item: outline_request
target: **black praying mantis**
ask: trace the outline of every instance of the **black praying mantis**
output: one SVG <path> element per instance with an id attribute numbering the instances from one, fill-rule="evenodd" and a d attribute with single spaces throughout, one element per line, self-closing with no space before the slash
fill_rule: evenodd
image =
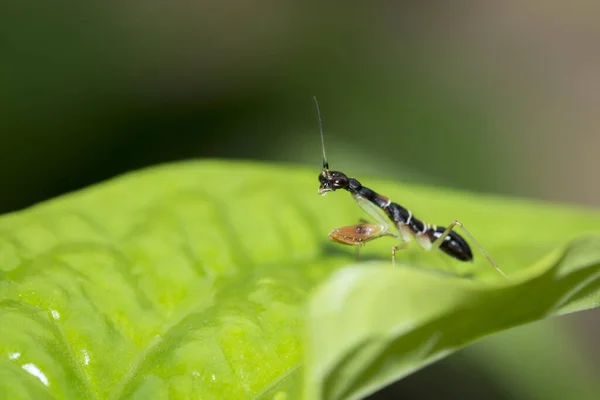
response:
<path id="1" fill-rule="evenodd" d="M 326 156 L 322 123 L 319 107 L 316 97 L 314 97 L 317 110 L 321 138 L 323 162 L 319 180 L 320 184 L 318 193 L 322 195 L 342 189 L 350 193 L 354 199 L 363 210 L 377 222 L 362 221 L 358 224 L 334 229 L 329 234 L 329 238 L 335 242 L 352 246 L 360 246 L 370 241 L 386 236 L 390 236 L 400 241 L 402 245 L 392 246 L 392 260 L 394 264 L 397 250 L 404 248 L 414 239 L 426 251 L 438 248 L 453 258 L 462 261 L 473 261 L 473 255 L 470 247 L 464 238 L 453 230 L 456 226 L 461 227 L 465 234 L 479 249 L 491 265 L 506 278 L 506 274 L 502 271 L 460 221 L 455 220 L 446 227 L 429 224 L 416 218 L 410 211 L 386 197 L 363 185 L 357 179 L 347 176 L 344 172 L 330 170 Z M 391 227 L 395 228 L 394 232 Z"/>

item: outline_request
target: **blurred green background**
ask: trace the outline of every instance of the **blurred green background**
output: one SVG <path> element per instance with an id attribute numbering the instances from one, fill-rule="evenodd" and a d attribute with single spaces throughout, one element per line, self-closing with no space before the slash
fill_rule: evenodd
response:
<path id="1" fill-rule="evenodd" d="M 320 168 L 320 145 L 312 95 L 319 97 L 331 166 L 357 176 L 372 175 L 483 192 L 530 197 L 597 207 L 600 203 L 597 108 L 600 100 L 599 6 L 591 2 L 515 1 L 471 4 L 467 2 L 352 2 L 340 7 L 328 2 L 166 1 L 115 2 L 4 2 L 0 7 L 0 212 L 9 212 L 143 166 L 186 158 L 236 158 L 299 163 Z M 600 314 L 597 310 L 537 324 L 492 337 L 375 395 L 373 399 L 398 398 L 544 398 L 592 398 L 600 368 Z"/>

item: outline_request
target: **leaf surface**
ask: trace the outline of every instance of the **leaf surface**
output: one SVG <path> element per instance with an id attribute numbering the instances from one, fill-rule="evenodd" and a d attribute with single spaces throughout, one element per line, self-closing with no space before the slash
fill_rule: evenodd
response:
<path id="1" fill-rule="evenodd" d="M 411 209 L 419 217 L 442 226 L 458 218 L 476 236 L 511 279 L 505 282 L 476 251 L 474 265 L 457 262 L 438 252 L 426 253 L 415 247 L 400 253 L 397 269 L 392 269 L 389 254 L 394 241 L 385 237 L 366 246 L 360 265 L 342 269 L 355 261 L 352 249 L 329 243 L 326 234 L 334 227 L 356 223 L 364 215 L 345 192 L 317 197 L 317 171 L 263 164 L 208 161 L 172 164 L 140 171 L 0 218 L 0 398 L 129 398 L 278 399 L 311 398 L 358 398 L 489 333 L 551 315 L 599 306 L 599 213 L 585 210 L 369 180 L 362 182 Z"/>

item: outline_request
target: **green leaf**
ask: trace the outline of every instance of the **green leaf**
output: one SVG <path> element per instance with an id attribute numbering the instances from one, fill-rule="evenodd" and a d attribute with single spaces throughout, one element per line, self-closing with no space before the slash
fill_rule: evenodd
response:
<path id="1" fill-rule="evenodd" d="M 594 366 L 594 358 L 589 356 L 589 348 L 582 345 L 581 340 L 586 336 L 584 330 L 572 329 L 592 315 L 595 311 L 588 311 L 579 316 L 547 319 L 504 331 L 487 337 L 457 353 L 458 357 L 450 357 L 446 360 L 460 358 L 455 364 L 468 363 L 486 376 L 501 384 L 503 394 L 509 398 L 560 400 L 571 398 L 581 400 L 596 400 L 600 391 L 600 382 L 597 378 L 598 368 Z M 467 388 L 473 383 L 466 383 Z"/>
<path id="2" fill-rule="evenodd" d="M 590 234 L 598 231 L 600 215 L 591 211 L 396 184 L 363 178 L 363 182 L 413 210 L 414 214 L 440 226 L 458 218 L 476 236 L 511 279 L 507 282 L 477 254 L 474 265 L 457 262 L 438 252 L 424 252 L 415 247 L 400 253 L 397 268 L 392 268 L 389 253 L 394 240 L 386 238 L 368 244 L 359 266 L 340 268 L 354 263 L 354 250 L 328 242 L 327 233 L 334 227 L 356 223 L 363 215 L 346 193 L 333 193 L 323 198 L 316 195 L 318 170 L 303 170 L 284 166 L 226 162 L 188 162 L 145 170 L 0 218 L 0 398 L 115 398 L 296 399 L 304 392 L 305 398 L 358 398 L 489 333 L 555 314 L 596 307 L 599 297 L 600 240 Z"/>

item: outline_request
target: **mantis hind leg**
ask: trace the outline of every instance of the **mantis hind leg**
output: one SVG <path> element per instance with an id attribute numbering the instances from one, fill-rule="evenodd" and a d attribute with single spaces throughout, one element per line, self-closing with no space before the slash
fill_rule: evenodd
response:
<path id="1" fill-rule="evenodd" d="M 443 245 L 446 241 L 454 239 L 454 242 L 460 243 L 461 241 L 465 242 L 462 238 L 452 231 L 455 226 L 459 226 L 470 240 L 472 241 L 481 252 L 492 267 L 496 269 L 504 278 L 508 278 L 507 276 L 498 266 L 492 259 L 485 250 L 463 225 L 460 221 L 455 220 L 442 232 L 434 232 L 434 236 L 437 238 L 432 242 L 432 247 L 437 248 Z M 451 233 L 459 237 L 452 237 Z"/>

